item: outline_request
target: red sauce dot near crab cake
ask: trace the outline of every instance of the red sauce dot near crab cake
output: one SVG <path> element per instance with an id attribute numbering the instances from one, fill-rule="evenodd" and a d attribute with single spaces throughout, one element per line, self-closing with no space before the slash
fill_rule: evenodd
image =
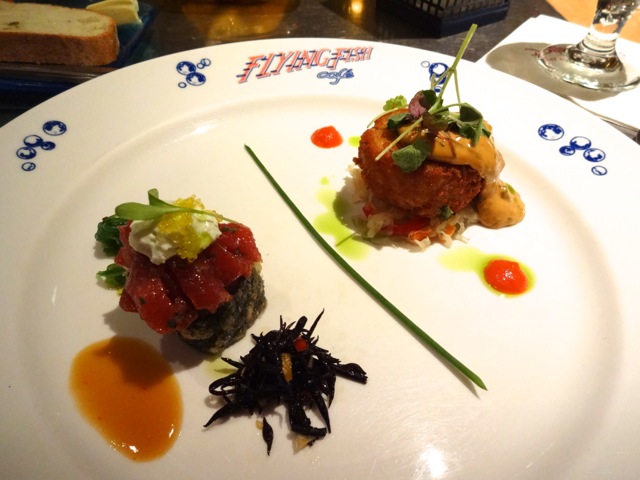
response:
<path id="1" fill-rule="evenodd" d="M 519 295 L 526 292 L 529 288 L 529 281 L 526 274 L 523 270 L 518 262 L 505 259 L 492 259 L 486 266 L 483 271 L 484 279 L 492 288 L 498 292 L 511 295 Z"/>
<path id="2" fill-rule="evenodd" d="M 343 139 L 341 135 L 334 126 L 327 126 L 315 130 L 311 136 L 311 140 L 313 144 L 321 148 L 334 148 L 339 146 L 343 143 Z"/>
<path id="3" fill-rule="evenodd" d="M 427 159 L 416 171 L 405 173 L 395 163 L 391 154 L 404 146 L 399 143 L 390 148 L 379 160 L 375 158 L 396 138 L 397 133 L 388 129 L 386 125 L 389 114 L 377 119 L 374 125 L 363 133 L 358 150 L 358 157 L 353 160 L 361 168 L 363 180 L 372 194 L 393 206 L 400 208 L 418 216 L 433 218 L 437 217 L 444 207 L 448 207 L 455 213 L 467 206 L 483 190 L 484 180 L 477 170 L 468 165 L 460 165 Z"/>

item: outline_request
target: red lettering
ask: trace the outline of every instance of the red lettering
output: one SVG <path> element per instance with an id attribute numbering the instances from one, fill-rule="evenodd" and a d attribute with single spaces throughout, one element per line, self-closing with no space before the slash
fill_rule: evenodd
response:
<path id="1" fill-rule="evenodd" d="M 268 70 L 274 57 L 274 53 L 272 53 L 262 59 L 266 61 L 265 62 L 263 67 L 260 71 L 256 76 L 258 78 L 265 78 L 270 76 L 271 75 Z"/>
<path id="2" fill-rule="evenodd" d="M 324 59 L 322 58 L 325 54 L 329 53 L 330 56 L 330 50 L 325 48 L 322 49 L 318 50 L 315 54 L 314 60 L 314 64 L 320 67 L 323 67 L 327 65 L 328 59 Z"/>
<path id="3" fill-rule="evenodd" d="M 276 75 L 280 74 L 282 69 L 285 65 L 285 63 L 297 52 L 290 52 L 286 54 L 282 52 L 277 55 L 281 56 L 277 67 L 271 72 Z"/>
<path id="4" fill-rule="evenodd" d="M 260 66 L 260 61 L 265 60 L 265 56 L 259 55 L 261 56 L 257 56 L 249 57 L 249 61 L 246 63 L 246 67 L 243 70 L 243 74 L 236 76 L 240 78 L 239 83 L 245 83 L 248 79 L 252 71 Z"/>

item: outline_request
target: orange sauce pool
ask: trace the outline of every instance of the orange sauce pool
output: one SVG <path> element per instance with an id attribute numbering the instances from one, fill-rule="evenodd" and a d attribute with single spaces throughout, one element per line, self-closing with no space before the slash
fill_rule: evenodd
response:
<path id="1" fill-rule="evenodd" d="M 72 363 L 70 375 L 70 389 L 78 407 L 86 419 L 109 443 L 116 450 L 134 461 L 148 461 L 160 457 L 170 449 L 180 432 L 182 420 L 182 401 L 178 383 L 169 365 L 155 349 L 143 341 L 134 338 L 114 337 L 90 345 L 78 353 Z"/>

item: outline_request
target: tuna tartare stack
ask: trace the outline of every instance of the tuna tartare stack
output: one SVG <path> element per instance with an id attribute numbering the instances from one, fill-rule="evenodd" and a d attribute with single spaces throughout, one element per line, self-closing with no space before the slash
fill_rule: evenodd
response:
<path id="1" fill-rule="evenodd" d="M 149 205 L 130 203 L 120 205 L 113 216 L 105 218 L 101 224 L 103 233 L 107 223 L 111 225 L 111 231 L 117 230 L 117 250 L 111 270 L 120 276 L 121 295 L 119 304 L 124 311 L 137 313 L 152 329 L 161 334 L 175 332 L 187 343 L 201 351 L 217 355 L 227 347 L 241 338 L 263 310 L 266 304 L 263 280 L 260 274 L 262 260 L 252 232 L 246 225 L 226 220 L 215 212 L 206 210 L 195 196 L 170 203 L 159 200 L 156 190 L 149 190 Z M 100 225 L 96 237 L 104 245 Z"/>

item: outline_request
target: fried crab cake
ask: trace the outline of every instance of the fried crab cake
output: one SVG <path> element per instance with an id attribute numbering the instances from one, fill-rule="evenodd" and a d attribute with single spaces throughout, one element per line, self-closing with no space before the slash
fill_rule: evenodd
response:
<path id="1" fill-rule="evenodd" d="M 361 169 L 364 182 L 371 193 L 375 196 L 391 205 L 422 217 L 434 218 L 441 214 L 443 208 L 448 207 L 455 213 L 467 206 L 483 189 L 484 179 L 476 170 L 468 165 L 457 165 L 435 161 L 428 159 L 414 172 L 403 172 L 395 163 L 392 157 L 393 152 L 403 147 L 400 143 L 396 144 L 377 161 L 376 157 L 398 136 L 396 132 L 387 129 L 386 125 L 389 114 L 377 119 L 374 125 L 365 131 L 361 137 L 357 157 L 353 160 Z"/>

